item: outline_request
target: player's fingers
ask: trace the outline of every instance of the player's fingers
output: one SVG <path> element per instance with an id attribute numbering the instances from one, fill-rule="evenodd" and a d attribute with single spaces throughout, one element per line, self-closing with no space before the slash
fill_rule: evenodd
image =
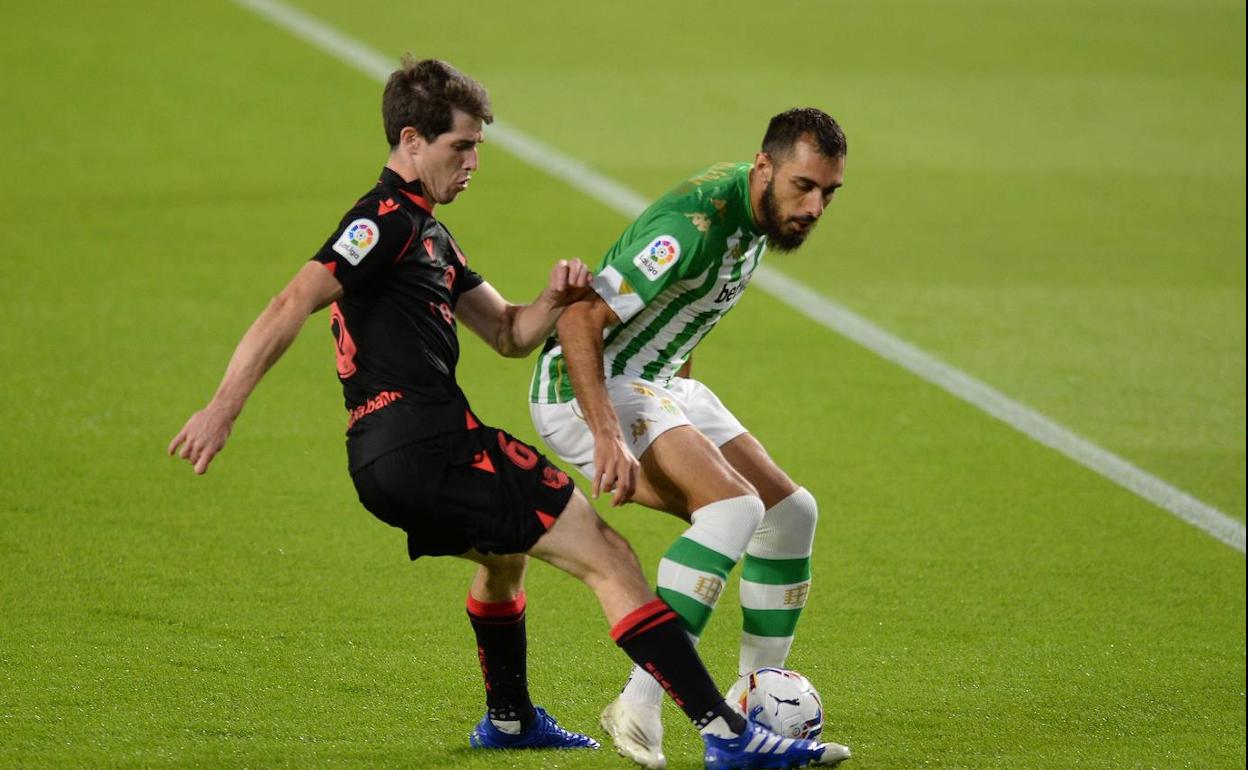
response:
<path id="1" fill-rule="evenodd" d="M 550 287 L 556 291 L 562 291 L 567 286 L 568 268 L 567 260 L 560 259 L 552 270 Z"/>
<path id="2" fill-rule="evenodd" d="M 592 271 L 589 266 L 579 260 L 576 260 L 577 270 L 576 269 L 577 285 L 582 287 L 587 286 L 592 282 L 594 276 Z"/>
<path id="3" fill-rule="evenodd" d="M 628 497 L 627 488 L 625 483 L 617 483 L 612 496 L 612 506 L 617 507 L 627 502 Z"/>
<path id="4" fill-rule="evenodd" d="M 186 431 L 184 427 L 170 442 L 167 449 L 167 454 L 172 456 L 185 439 L 186 435 Z"/>
<path id="5" fill-rule="evenodd" d="M 598 489 L 603 492 L 610 492 L 614 490 L 616 485 L 616 474 L 613 462 L 607 461 L 602 464 L 601 481 Z"/>
<path id="6" fill-rule="evenodd" d="M 612 506 L 617 506 L 621 504 L 621 498 L 626 480 L 626 469 L 624 465 L 624 457 L 617 454 L 612 459 L 611 471 L 615 483 L 613 485 L 610 491 L 612 492 L 611 499 Z"/>
<path id="7" fill-rule="evenodd" d="M 617 485 L 617 495 L 618 501 L 615 505 L 621 505 L 631 500 L 636 488 L 637 468 L 637 463 L 629 456 L 629 461 L 620 476 L 620 481 Z"/>
<path id="8" fill-rule="evenodd" d="M 201 475 L 205 473 L 208 466 L 216 452 L 205 449 L 201 454 L 198 460 L 195 464 L 194 468 L 196 475 Z"/>

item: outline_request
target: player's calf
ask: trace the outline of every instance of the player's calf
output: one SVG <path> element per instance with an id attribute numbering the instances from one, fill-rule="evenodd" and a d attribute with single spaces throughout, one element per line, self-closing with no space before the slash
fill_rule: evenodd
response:
<path id="1" fill-rule="evenodd" d="M 749 542 L 742 564 L 740 595 L 743 617 L 743 627 L 739 661 L 739 674 L 761 667 L 783 667 L 794 640 L 795 629 L 807 601 L 811 585 L 811 556 L 818 513 L 817 501 L 805 488 L 799 488 L 767 510 Z"/>

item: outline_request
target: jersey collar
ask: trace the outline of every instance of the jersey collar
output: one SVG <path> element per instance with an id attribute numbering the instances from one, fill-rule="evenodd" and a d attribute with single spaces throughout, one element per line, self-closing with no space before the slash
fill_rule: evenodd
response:
<path id="1" fill-rule="evenodd" d="M 421 183 L 419 179 L 407 182 L 395 171 L 387 167 L 383 167 L 378 183 L 396 188 L 406 197 L 427 213 L 432 215 L 435 204 L 425 197 Z"/>

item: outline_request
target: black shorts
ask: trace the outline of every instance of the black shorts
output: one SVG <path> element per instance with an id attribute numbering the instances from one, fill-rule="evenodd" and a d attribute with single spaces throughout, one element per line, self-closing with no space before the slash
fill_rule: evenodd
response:
<path id="1" fill-rule="evenodd" d="M 423 555 L 459 555 L 473 548 L 483 553 L 505 554 L 527 552 L 562 512 L 576 489 L 567 474 L 552 464 L 535 449 L 497 428 L 481 425 L 473 429 L 436 436 L 388 452 L 351 474 L 361 503 L 380 520 L 407 532 L 409 557 L 415 559 Z"/>

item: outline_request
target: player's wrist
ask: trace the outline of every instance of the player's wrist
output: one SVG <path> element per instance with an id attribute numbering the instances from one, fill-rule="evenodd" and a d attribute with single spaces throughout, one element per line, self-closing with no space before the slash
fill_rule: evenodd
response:
<path id="1" fill-rule="evenodd" d="M 591 432 L 594 438 L 596 443 L 615 441 L 623 441 L 623 436 L 622 431 L 618 424 L 604 426 L 597 428 L 591 428 Z"/>
<path id="2" fill-rule="evenodd" d="M 243 404 L 241 401 L 234 400 L 220 396 L 216 396 L 203 410 L 210 416 L 221 421 L 225 422 L 227 427 L 231 426 L 241 411 Z"/>

